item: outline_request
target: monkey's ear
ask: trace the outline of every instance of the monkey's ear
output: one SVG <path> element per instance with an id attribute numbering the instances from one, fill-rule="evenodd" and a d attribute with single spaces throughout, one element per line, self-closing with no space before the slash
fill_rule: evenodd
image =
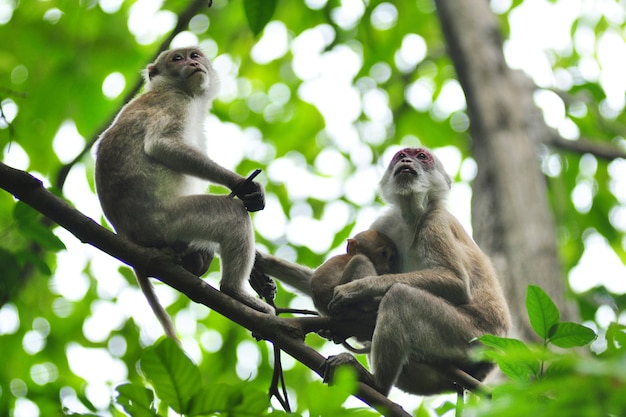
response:
<path id="1" fill-rule="evenodd" d="M 357 250 L 358 245 L 358 241 L 355 239 L 350 238 L 348 239 L 347 240 L 347 253 L 350 254 L 351 254 Z"/>
<path id="2" fill-rule="evenodd" d="M 149 64 L 147 68 L 144 75 L 145 75 L 147 81 L 151 81 L 155 76 L 159 74 L 157 65 L 153 64 Z"/>

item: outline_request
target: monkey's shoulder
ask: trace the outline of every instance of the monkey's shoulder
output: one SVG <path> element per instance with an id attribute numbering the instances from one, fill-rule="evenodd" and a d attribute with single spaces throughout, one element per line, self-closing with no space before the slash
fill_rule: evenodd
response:
<path id="1" fill-rule="evenodd" d="M 417 230 L 422 234 L 430 234 L 440 235 L 444 234 L 457 240 L 464 240 L 471 239 L 468 233 L 456 217 L 448 210 L 444 206 L 439 206 L 425 213 Z"/>
<path id="2" fill-rule="evenodd" d="M 126 105 L 120 114 L 120 118 L 132 118 L 136 121 L 144 123 L 152 123 L 155 119 L 160 120 L 164 118 L 170 121 L 177 121 L 182 123 L 189 108 L 194 104 L 194 100 L 190 96 L 174 91 L 148 91 L 138 96 Z"/>

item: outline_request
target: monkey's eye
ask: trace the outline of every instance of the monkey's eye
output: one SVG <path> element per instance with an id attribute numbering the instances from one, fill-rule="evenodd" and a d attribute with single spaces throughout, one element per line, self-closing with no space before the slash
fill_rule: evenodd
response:
<path id="1" fill-rule="evenodd" d="M 427 157 L 425 153 L 422 152 L 417 155 L 417 158 L 422 160 L 427 159 Z"/>
<path id="2" fill-rule="evenodd" d="M 403 152 L 401 152 L 398 154 L 398 158 L 405 158 L 406 156 L 407 155 Z"/>
<path id="3" fill-rule="evenodd" d="M 184 58 L 180 55 L 176 55 L 172 57 L 172 61 L 179 61 L 183 59 Z"/>
<path id="4" fill-rule="evenodd" d="M 200 54 L 196 52 L 192 52 L 190 55 L 191 58 L 199 58 L 200 56 Z"/>

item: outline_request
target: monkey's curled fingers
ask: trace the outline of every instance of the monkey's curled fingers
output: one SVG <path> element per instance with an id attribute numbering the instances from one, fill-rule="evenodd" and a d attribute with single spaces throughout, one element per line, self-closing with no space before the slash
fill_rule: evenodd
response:
<path id="1" fill-rule="evenodd" d="M 242 180 L 234 189 L 235 196 L 236 196 L 243 201 L 244 205 L 249 212 L 254 212 L 262 210 L 265 206 L 265 199 L 263 187 L 257 182 Z"/>
<path id="2" fill-rule="evenodd" d="M 257 268 L 253 268 L 250 275 L 249 282 L 252 287 L 257 294 L 263 299 L 271 305 L 275 307 L 273 304 L 277 291 L 277 286 L 273 279 L 266 274 L 262 272 Z"/>
<path id="3" fill-rule="evenodd" d="M 362 280 L 358 280 L 335 287 L 332 298 L 328 306 L 329 311 L 334 315 L 338 314 L 340 315 L 343 310 L 345 310 L 352 305 L 368 299 L 369 295 L 368 286 L 365 280 L 368 278 L 363 278 Z"/>

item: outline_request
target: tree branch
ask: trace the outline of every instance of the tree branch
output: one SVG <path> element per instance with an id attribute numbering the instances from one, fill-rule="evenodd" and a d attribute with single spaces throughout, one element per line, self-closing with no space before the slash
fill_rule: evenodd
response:
<path id="1" fill-rule="evenodd" d="M 609 161 L 611 161 L 619 158 L 626 159 L 626 152 L 614 145 L 610 143 L 593 141 L 585 139 L 569 140 L 562 138 L 556 131 L 552 131 L 545 140 L 544 143 L 549 146 L 565 151 L 577 153 L 581 154 L 585 153 L 589 153 L 599 158 Z"/>
<path id="2" fill-rule="evenodd" d="M 149 276 L 153 276 L 184 294 L 193 301 L 204 305 L 251 331 L 260 338 L 272 341 L 278 347 L 321 376 L 321 371 L 326 359 L 302 341 L 306 333 L 315 330 L 313 323 L 342 327 L 341 323 L 334 325 L 328 322 L 283 318 L 261 313 L 222 293 L 175 263 L 173 258 L 156 249 L 141 247 L 123 239 L 101 226 L 72 207 L 69 203 L 46 190 L 40 181 L 29 174 L 0 163 L 0 187 L 7 191 L 67 230 L 84 243 L 89 244 L 109 254 L 130 266 L 142 268 Z M 370 406 L 391 417 L 406 417 L 410 416 L 404 409 L 364 383 L 360 383 L 356 396 Z"/>

